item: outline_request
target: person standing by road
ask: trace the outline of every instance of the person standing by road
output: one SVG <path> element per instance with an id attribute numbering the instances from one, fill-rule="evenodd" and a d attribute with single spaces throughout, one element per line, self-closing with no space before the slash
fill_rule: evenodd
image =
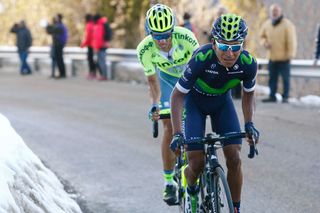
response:
<path id="1" fill-rule="evenodd" d="M 15 33 L 16 35 L 16 44 L 18 51 L 19 56 L 21 65 L 20 66 L 20 74 L 22 75 L 31 74 L 32 72 L 31 68 L 30 67 L 27 62 L 27 60 L 29 52 L 29 48 L 31 47 L 32 43 L 32 38 L 31 33 L 26 24 L 24 20 L 21 20 L 19 23 L 15 23 L 12 27 L 10 31 L 11 33 Z"/>
<path id="2" fill-rule="evenodd" d="M 174 135 L 170 147 L 173 150 L 177 150 L 180 142 L 186 140 L 199 139 L 204 137 L 205 131 L 206 117 L 210 115 L 211 121 L 212 131 L 220 135 L 232 132 L 240 132 L 241 130 L 237 114 L 231 96 L 231 89 L 242 81 L 243 87 L 242 107 L 248 142 L 252 144 L 251 131 L 258 139 L 259 133 L 254 126 L 253 121 L 253 115 L 255 108 L 254 88 L 256 83 L 257 67 L 256 59 L 248 52 L 243 49 L 243 43 L 246 37 L 248 30 L 246 23 L 240 16 L 233 14 L 225 14 L 220 17 L 214 22 L 212 30 L 212 43 L 204 45 L 196 50 L 183 75 L 177 83 L 172 93 L 171 99 L 172 123 Z M 196 143 L 195 144 L 189 143 L 186 147 L 188 161 L 188 165 L 184 171 L 187 181 L 187 188 L 186 192 L 188 207 L 193 209 L 186 212 L 199 212 L 199 188 L 197 181 L 205 165 L 204 145 Z M 240 204 L 243 179 L 240 154 L 242 141 L 239 139 L 233 139 L 222 144 L 228 170 L 227 177 L 236 213 L 240 213 Z M 183 111 L 183 121 L 181 120 Z"/>
<path id="3" fill-rule="evenodd" d="M 87 47 L 87 57 L 89 68 L 89 73 L 87 77 L 88 80 L 95 79 L 96 77 L 96 65 L 94 60 L 93 41 L 93 26 L 94 28 L 93 16 L 90 14 L 86 14 L 85 18 L 86 24 L 85 29 L 85 33 L 83 41 L 81 43 L 81 47 Z"/>
<path id="4" fill-rule="evenodd" d="M 53 18 L 55 18 L 55 22 L 51 25 L 46 26 L 47 33 L 51 34 L 52 35 L 53 45 L 54 50 L 53 51 L 54 57 L 56 61 L 59 71 L 59 76 L 55 79 L 61 79 L 66 77 L 65 65 L 63 55 L 63 50 L 67 42 L 68 36 L 68 32 L 66 27 L 62 21 L 63 17 L 62 14 L 58 14 Z"/>
<path id="5" fill-rule="evenodd" d="M 268 69 L 269 71 L 269 83 L 270 93 L 269 98 L 263 100 L 263 102 L 277 102 L 276 95 L 278 83 L 278 76 L 282 75 L 283 85 L 282 103 L 288 103 L 289 94 L 290 88 L 290 60 L 296 55 L 297 43 L 296 32 L 295 27 L 290 20 L 284 17 L 282 12 L 282 8 L 277 4 L 272 4 L 270 7 L 270 19 L 265 22 L 262 27 L 260 33 L 261 43 L 267 50 L 267 56 L 269 59 Z"/>
<path id="6" fill-rule="evenodd" d="M 111 30 L 107 17 L 103 17 L 99 14 L 95 14 L 93 18 L 94 22 L 93 31 L 93 38 L 92 45 L 94 52 L 94 54 L 96 54 L 97 61 L 96 63 L 100 72 L 100 77 L 97 79 L 100 81 L 105 81 L 107 80 L 107 76 L 106 55 L 106 49 L 109 48 L 111 37 Z"/>
<path id="7" fill-rule="evenodd" d="M 315 67 L 317 64 L 318 59 L 319 61 L 320 53 L 320 24 L 318 24 L 317 34 L 316 41 L 315 39 L 316 45 L 315 56 L 314 63 L 313 63 Z"/>
<path id="8" fill-rule="evenodd" d="M 151 33 L 143 39 L 139 44 L 137 48 L 138 59 L 144 67 L 144 71 L 148 82 L 151 101 L 151 105 L 149 113 L 149 118 L 153 120 L 159 120 L 159 115 L 170 110 L 170 96 L 173 88 L 179 78 L 183 72 L 194 51 L 199 45 L 193 33 L 186 28 L 175 26 L 175 17 L 171 8 L 162 4 L 156 4 L 147 11 L 146 16 L 146 30 Z M 170 119 L 162 119 L 164 129 L 164 133 L 161 146 L 163 166 L 163 174 L 165 182 L 165 188 L 163 194 L 163 199 L 168 205 L 173 204 L 177 201 L 176 192 L 176 184 L 173 179 L 174 171 L 175 156 L 170 149 L 169 145 L 172 138 L 172 128 Z"/>
<path id="9" fill-rule="evenodd" d="M 190 18 L 191 20 L 191 14 L 187 12 L 185 12 L 183 16 L 183 22 L 181 26 L 186 28 L 193 32 L 196 37 L 197 37 L 197 33 L 196 29 L 193 24 L 192 25 Z"/>

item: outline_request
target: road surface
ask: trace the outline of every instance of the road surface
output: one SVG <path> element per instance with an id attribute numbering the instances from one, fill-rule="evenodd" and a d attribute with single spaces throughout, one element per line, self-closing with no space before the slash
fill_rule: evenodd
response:
<path id="1" fill-rule="evenodd" d="M 147 118 L 147 111 L 149 106 L 147 86 L 110 81 L 106 82 L 87 81 L 82 77 L 54 80 L 41 75 L 26 76 L 10 73 L 0 73 L 0 112 L 8 117 L 16 131 L 22 136 L 28 146 L 56 173 L 65 180 L 80 193 L 86 207 L 84 212 L 105 213 L 146 213 L 153 212 L 162 213 L 179 211 L 176 207 L 168 207 L 162 201 L 162 190 L 163 186 L 160 147 L 159 139 L 153 139 L 151 133 L 151 123 Z M 320 108 L 278 103 L 264 104 L 260 101 L 262 97 L 258 97 L 255 123 L 261 134 L 260 155 L 252 160 L 247 159 L 248 145 L 243 146 L 242 154 L 244 175 L 244 183 L 242 197 L 242 212 L 249 213 L 320 212 L 320 178 L 320 130 Z M 237 110 L 241 113 L 240 102 L 236 101 Z"/>

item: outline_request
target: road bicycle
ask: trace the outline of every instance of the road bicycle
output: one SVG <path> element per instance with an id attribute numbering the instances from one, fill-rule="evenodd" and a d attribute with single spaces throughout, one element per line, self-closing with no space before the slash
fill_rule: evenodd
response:
<path id="1" fill-rule="evenodd" d="M 230 191 L 226 177 L 223 168 L 218 160 L 217 150 L 223 147 L 222 143 L 230 139 L 243 138 L 247 137 L 245 132 L 233 132 L 222 135 L 217 135 L 213 133 L 207 134 L 204 138 L 186 141 L 185 143 L 180 145 L 180 150 L 181 154 L 177 157 L 175 169 L 175 178 L 178 185 L 178 197 L 176 205 L 179 205 L 179 212 L 184 212 L 185 206 L 188 205 L 186 200 L 185 192 L 187 185 L 184 174 L 184 170 L 187 165 L 187 160 L 184 145 L 190 143 L 198 143 L 205 144 L 205 168 L 198 181 L 200 191 L 199 195 L 200 199 L 200 212 L 207 213 L 234 213 L 234 209 Z M 255 138 L 253 145 L 250 145 L 250 151 L 247 157 L 252 158 L 259 153 L 255 145 Z"/>
<path id="2" fill-rule="evenodd" d="M 199 195 L 201 201 L 200 210 L 205 213 L 234 213 L 234 209 L 230 191 L 226 177 L 223 168 L 219 162 L 217 154 L 217 150 L 223 147 L 222 143 L 230 139 L 243 138 L 247 137 L 245 132 L 233 132 L 222 135 L 217 135 L 213 133 L 207 134 L 204 138 L 200 139 L 192 140 L 188 142 L 205 144 L 205 166 L 204 170 L 199 179 L 199 183 L 200 191 Z M 250 152 L 248 157 L 253 158 L 257 151 L 255 145 L 252 145 L 253 148 L 250 148 Z"/>
<path id="3" fill-rule="evenodd" d="M 205 145 L 205 168 L 198 181 L 200 189 L 200 193 L 199 193 L 201 205 L 200 206 L 200 212 L 207 213 L 234 213 L 234 209 L 230 191 L 226 177 L 223 168 L 218 160 L 217 150 L 223 147 L 222 143 L 230 139 L 243 138 L 247 137 L 245 132 L 232 132 L 223 135 L 219 135 L 212 133 L 207 134 L 204 138 L 186 141 L 182 144 L 179 144 L 180 154 L 176 158 L 175 171 L 174 178 L 177 183 L 177 202 L 171 205 L 178 205 L 180 213 L 184 212 L 185 206 L 187 205 L 185 193 L 187 185 L 185 176 L 184 175 L 184 170 L 188 164 L 184 145 L 190 143 L 200 143 Z M 253 159 L 255 155 L 258 155 L 258 151 L 256 147 L 256 138 L 253 138 L 253 143 L 250 147 L 248 157 Z M 154 124 L 153 127 L 153 133 L 158 133 L 158 126 Z M 170 115 L 160 116 L 160 119 L 170 118 Z"/>

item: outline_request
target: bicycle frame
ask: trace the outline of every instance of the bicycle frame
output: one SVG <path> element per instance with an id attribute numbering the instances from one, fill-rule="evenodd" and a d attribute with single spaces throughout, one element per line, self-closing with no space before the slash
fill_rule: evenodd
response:
<path id="1" fill-rule="evenodd" d="M 215 136 L 212 134 L 207 134 L 203 139 L 191 140 L 194 142 L 205 144 L 205 167 L 203 172 L 200 178 L 200 183 L 201 205 L 203 212 L 214 213 L 219 213 L 222 208 L 228 212 L 234 212 L 233 204 L 230 191 L 223 169 L 218 160 L 217 149 L 222 148 L 221 142 L 229 139 L 238 138 L 242 138 L 246 137 L 246 133 L 242 132 L 240 133 L 232 133 L 221 136 Z M 224 195 L 225 200 L 219 195 Z"/>
<path id="2" fill-rule="evenodd" d="M 218 181 L 224 173 L 223 174 L 223 169 L 218 160 L 217 149 L 222 147 L 221 145 L 213 144 L 208 144 L 205 149 L 206 157 L 206 161 L 205 159 L 206 164 L 203 172 L 200 179 L 201 179 L 200 188 L 202 200 L 202 208 L 204 212 L 208 212 L 213 213 L 220 212 L 220 206 L 222 202 L 220 196 L 220 192 L 223 187 L 226 194 L 227 201 L 223 201 L 228 203 L 226 207 L 229 208 L 229 212 L 234 211 L 231 196 L 230 190 L 227 184 L 224 184 L 224 186 L 220 186 Z M 220 172 L 219 174 L 218 169 Z"/>
<path id="3" fill-rule="evenodd" d="M 175 181 L 177 182 L 178 186 L 178 197 L 176 205 L 179 205 L 179 210 L 180 212 L 184 212 L 184 202 L 185 192 L 187 185 L 186 179 L 184 173 L 184 169 L 186 168 L 187 164 L 187 160 L 186 153 L 184 150 L 184 149 L 183 145 L 180 145 L 180 155 L 176 157 L 175 172 Z"/>

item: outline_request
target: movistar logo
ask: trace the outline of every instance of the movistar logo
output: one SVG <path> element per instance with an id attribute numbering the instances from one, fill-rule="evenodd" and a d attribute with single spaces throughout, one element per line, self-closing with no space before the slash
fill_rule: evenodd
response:
<path id="1" fill-rule="evenodd" d="M 210 87 L 207 83 L 202 80 L 203 79 L 198 78 L 196 82 L 196 84 L 200 87 L 202 91 L 208 94 L 221 94 L 225 93 L 230 89 L 234 87 L 242 81 L 238 79 L 233 79 L 229 81 L 220 88 L 214 88 Z"/>
<path id="2" fill-rule="evenodd" d="M 255 58 L 253 57 L 251 56 L 253 55 L 248 54 L 248 56 L 242 53 L 240 56 L 241 63 L 244 64 L 251 65 L 253 61 L 256 62 Z"/>
<path id="3" fill-rule="evenodd" d="M 195 57 L 195 61 L 198 61 L 199 60 L 203 62 L 203 61 L 207 60 L 207 58 L 211 59 L 213 55 L 213 50 L 211 50 L 213 49 L 209 50 L 204 54 L 201 52 L 198 53 Z"/>
<path id="4" fill-rule="evenodd" d="M 157 61 L 156 66 L 158 66 L 162 68 L 165 68 L 170 67 L 174 64 L 179 64 L 183 62 L 187 59 L 188 59 L 191 54 L 191 52 L 189 51 L 187 51 L 182 58 L 177 59 L 172 61 L 171 63 L 171 61 L 167 61 L 162 63 L 158 62 Z"/>

